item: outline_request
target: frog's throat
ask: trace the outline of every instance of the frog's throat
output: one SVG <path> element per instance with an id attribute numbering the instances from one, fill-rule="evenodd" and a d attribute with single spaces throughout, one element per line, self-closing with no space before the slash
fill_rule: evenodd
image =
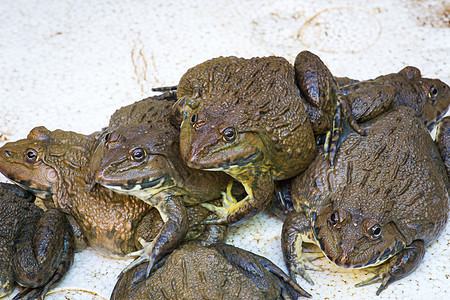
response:
<path id="1" fill-rule="evenodd" d="M 13 178 L 9 177 L 8 178 L 8 179 L 22 188 L 28 191 L 37 197 L 44 200 L 52 200 L 52 196 L 53 194 L 51 186 L 44 190 L 39 188 L 32 183 L 31 181 L 25 180 L 18 181 Z"/>

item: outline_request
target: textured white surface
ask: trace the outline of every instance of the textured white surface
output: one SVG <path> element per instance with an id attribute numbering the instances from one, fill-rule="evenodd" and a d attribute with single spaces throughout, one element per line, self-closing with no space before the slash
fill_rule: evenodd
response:
<path id="1" fill-rule="evenodd" d="M 315 1 L 309 4 L 294 0 L 274 1 L 206 1 L 129 0 L 117 1 L 53 1 L 1 0 L 0 5 L 0 140 L 5 141 L 23 139 L 34 126 L 43 125 L 52 130 L 59 128 L 88 134 L 105 126 L 111 114 L 118 108 L 150 95 L 151 87 L 177 84 L 180 77 L 188 68 L 213 57 L 234 55 L 246 57 L 274 55 L 283 56 L 292 62 L 299 51 L 307 49 L 319 55 L 335 75 L 366 79 L 398 71 L 409 64 L 418 67 L 426 77 L 438 78 L 450 84 L 450 3 L 443 1 L 429 1 L 393 0 Z M 427 251 L 424 261 L 412 275 L 391 285 L 378 299 L 443 299 L 449 292 L 449 225 L 446 230 Z M 65 279 L 47 299 L 104 299 L 109 297 L 117 275 L 128 261 L 105 259 L 90 249 L 76 255 L 75 264 Z M 316 284 L 311 286 L 299 278 L 299 283 L 317 299 L 367 299 L 375 297 L 376 285 L 354 289 L 354 284 L 369 277 L 366 272 L 338 269 L 322 259 L 318 263 L 324 267 L 324 272 L 309 272 Z M 230 242 L 268 257 L 279 265 L 283 265 L 280 252 L 280 222 L 263 214 L 245 224 L 231 229 Z"/>

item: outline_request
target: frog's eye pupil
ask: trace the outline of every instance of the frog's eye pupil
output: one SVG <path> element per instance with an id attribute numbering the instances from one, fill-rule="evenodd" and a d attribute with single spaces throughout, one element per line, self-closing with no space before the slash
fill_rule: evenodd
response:
<path id="1" fill-rule="evenodd" d="M 144 160 L 146 155 L 146 153 L 144 149 L 140 148 L 136 148 L 132 150 L 131 155 L 131 159 L 136 162 L 140 162 Z"/>
<path id="2" fill-rule="evenodd" d="M 26 157 L 27 161 L 31 162 L 35 162 L 37 160 L 38 156 L 38 154 L 36 150 L 32 149 L 28 149 L 26 153 Z"/>
<path id="3" fill-rule="evenodd" d="M 336 211 L 332 213 L 329 220 L 331 225 L 336 225 L 338 223 L 339 217 L 339 213 Z"/>
<path id="4" fill-rule="evenodd" d="M 223 139 L 227 142 L 231 142 L 235 140 L 237 136 L 237 134 L 236 130 L 232 127 L 229 127 L 225 129 L 222 134 L 223 134 Z"/>
<path id="5" fill-rule="evenodd" d="M 376 239 L 380 237 L 382 232 L 382 227 L 381 229 L 380 225 L 377 224 L 375 225 L 370 228 L 371 236 L 372 238 Z"/>
<path id="6" fill-rule="evenodd" d="M 191 124 L 195 124 L 197 120 L 197 114 L 193 114 L 191 117 Z"/>
<path id="7" fill-rule="evenodd" d="M 430 87 L 429 93 L 430 97 L 436 97 L 438 94 L 438 90 L 434 85 Z"/>

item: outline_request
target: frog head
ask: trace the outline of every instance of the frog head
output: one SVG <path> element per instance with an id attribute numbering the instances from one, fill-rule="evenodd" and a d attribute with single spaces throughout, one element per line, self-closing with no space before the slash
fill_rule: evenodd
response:
<path id="1" fill-rule="evenodd" d="M 224 171 L 239 180 L 250 180 L 244 173 L 252 169 L 269 170 L 275 178 L 291 177 L 306 167 L 313 157 L 314 149 L 314 139 L 312 130 L 294 78 L 294 69 L 285 59 L 277 57 L 242 59 L 231 57 L 211 60 L 190 70 L 191 76 L 185 75 L 180 82 L 180 96 L 188 98 L 183 100 L 183 114 L 180 132 L 180 148 L 182 157 L 190 167 L 207 170 Z M 192 85 L 187 89 L 184 80 Z"/>
<path id="2" fill-rule="evenodd" d="M 314 223 L 314 233 L 321 249 L 327 257 L 339 267 L 350 268 L 363 268 L 381 264 L 394 255 L 404 249 L 406 242 L 404 236 L 397 227 L 394 221 L 387 222 L 375 215 L 367 215 L 361 212 L 353 211 L 343 208 L 333 208 L 333 205 L 329 205 L 319 212 Z"/>
<path id="3" fill-rule="evenodd" d="M 136 196 L 140 190 L 153 191 L 153 194 L 160 190 L 167 189 L 174 186 L 174 181 L 178 179 L 177 167 L 172 164 L 178 160 L 176 160 L 178 149 L 178 145 L 175 141 L 178 135 L 175 129 L 171 130 L 163 130 L 145 125 L 133 125 L 135 126 L 119 127 L 113 131 L 104 134 L 92 157 L 90 169 L 93 173 L 96 182 L 115 191 L 127 194 L 134 193 Z"/>
<path id="4" fill-rule="evenodd" d="M 433 129 L 438 121 L 445 115 L 449 108 L 450 104 L 450 89 L 448 85 L 438 79 L 423 78 L 419 69 L 411 66 L 407 66 L 399 72 L 404 76 L 409 79 L 419 97 L 418 96 L 417 110 L 419 113 L 418 117 L 424 120 L 425 124 L 429 130 Z"/>
<path id="5" fill-rule="evenodd" d="M 50 131 L 44 127 L 35 127 L 29 134 L 27 138 L 14 142 L 6 143 L 0 150 L 0 172 L 13 182 L 30 191 L 37 196 L 44 199 L 49 199 L 53 193 L 60 176 L 57 169 L 53 167 L 47 162 L 48 148 L 52 141 Z"/>

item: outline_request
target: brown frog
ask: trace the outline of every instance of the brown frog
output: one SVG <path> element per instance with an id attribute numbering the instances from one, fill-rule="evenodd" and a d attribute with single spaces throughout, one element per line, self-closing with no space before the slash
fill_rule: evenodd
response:
<path id="1" fill-rule="evenodd" d="M 160 257 L 174 248 L 185 238 L 188 222 L 185 206 L 190 206 L 220 198 L 222 192 L 226 190 L 232 179 L 224 173 L 214 172 L 207 172 L 190 168 L 182 160 L 179 149 L 179 129 L 171 124 L 169 118 L 170 109 L 173 101 L 148 99 L 123 108 L 112 117 L 107 132 L 103 134 L 103 138 L 96 149 L 91 162 L 91 168 L 96 182 L 103 186 L 124 194 L 133 195 L 156 208 L 165 222 L 158 235 L 151 243 L 144 243 L 144 249 L 132 254 L 140 257 L 128 267 L 125 271 L 142 262 L 149 261 L 148 270 L 149 274 L 153 265 Z M 130 124 L 118 126 L 116 115 L 123 115 L 125 111 L 132 112 L 130 123 L 134 120 L 140 120 L 134 125 Z M 144 110 L 148 112 L 144 118 L 136 118 L 135 114 Z M 210 230 L 224 230 L 219 228 L 215 229 L 211 225 Z"/>
<path id="2" fill-rule="evenodd" d="M 134 267 L 131 271 L 120 276 L 110 299 L 296 299 L 301 296 L 310 298 L 310 295 L 294 282 L 285 273 L 269 260 L 239 248 L 221 243 L 217 243 L 206 246 L 193 242 L 184 244 L 158 263 L 151 276 L 144 281 L 132 284 L 135 277 L 142 278 L 140 274 L 146 271 L 145 264 Z"/>
<path id="3" fill-rule="evenodd" d="M 450 121 L 450 116 L 446 116 L 438 122 L 438 123 L 436 131 L 436 140 L 438 148 L 440 152 L 449 177 L 450 177 Z"/>
<path id="4" fill-rule="evenodd" d="M 90 159 L 97 142 L 96 135 L 84 135 L 72 132 L 60 130 L 50 131 L 43 127 L 36 127 L 30 133 L 26 139 L 8 143 L 0 148 L 0 171 L 8 178 L 30 191 L 43 200 L 46 205 L 56 207 L 73 216 L 77 224 L 86 238 L 89 245 L 102 254 L 110 257 L 119 258 L 142 247 L 138 239 L 148 239 L 161 228 L 163 223 L 157 212 L 139 199 L 131 196 L 114 193 L 110 190 L 99 185 L 93 185 L 89 175 L 89 167 Z M 190 238 L 194 238 L 202 233 L 202 229 L 196 225 L 209 215 L 205 209 L 196 208 L 187 218 L 201 218 L 195 222 L 192 222 Z"/>
<path id="5" fill-rule="evenodd" d="M 423 78 L 419 69 L 412 66 L 407 66 L 399 72 L 381 76 L 374 79 L 341 86 L 340 89 L 343 93 L 350 96 L 349 98 L 352 108 L 352 112 L 356 119 L 362 122 L 370 119 L 393 106 L 408 106 L 412 108 L 416 111 L 416 115 L 422 120 L 430 131 L 434 128 L 435 124 L 446 114 L 450 105 L 450 89 L 448 85 L 438 79 Z"/>
<path id="6" fill-rule="evenodd" d="M 0 298 L 7 296 L 13 291 L 15 282 L 24 287 L 23 291 L 16 295 L 13 299 L 43 299 L 46 293 L 62 279 L 73 262 L 75 248 L 74 243 L 74 236 L 69 222 L 64 213 L 56 209 L 51 209 L 44 211 L 33 203 L 36 197 L 15 185 L 0 182 Z"/>
<path id="7" fill-rule="evenodd" d="M 218 218 L 210 222 L 233 224 L 247 220 L 259 212 L 268 204 L 274 185 L 274 180 L 281 180 L 295 176 L 305 169 L 313 159 L 315 146 L 315 134 L 323 133 L 333 127 L 333 118 L 345 103 L 331 74 L 323 74 L 325 78 L 307 73 L 302 76 L 284 58 L 272 57 L 245 59 L 233 57 L 219 57 L 205 62 L 189 70 L 181 79 L 177 89 L 178 99 L 174 114 L 182 119 L 180 138 L 181 155 L 190 167 L 211 171 L 223 171 L 242 183 L 247 193 L 247 197 L 239 202 L 228 192 L 223 198 L 223 207 L 205 206 L 217 214 Z M 315 97 L 311 97 L 313 102 L 307 102 L 300 94 L 296 81 L 299 86 L 312 81 L 321 92 Z M 298 65 L 308 58 L 308 52 L 298 57 Z M 350 124 L 359 130 L 356 123 L 350 118 Z M 317 65 L 311 64 L 313 69 Z"/>
<path id="8" fill-rule="evenodd" d="M 349 134 L 337 153 L 335 167 L 331 168 L 323 156 L 323 147 L 319 147 L 317 156 L 306 171 L 290 182 L 291 195 L 295 211 L 288 214 L 282 228 L 282 239 L 283 253 L 291 276 L 299 274 L 312 283 L 305 269 L 318 269 L 309 261 L 323 255 L 319 253 L 302 252 L 303 243 L 312 243 L 317 245 L 325 256 L 338 266 L 346 268 L 370 268 L 377 275 L 357 286 L 381 282 L 377 295 L 391 283 L 413 272 L 424 256 L 426 246 L 433 242 L 445 227 L 448 216 L 449 199 L 448 188 L 448 177 L 439 152 L 422 121 L 415 116 L 416 112 L 410 108 L 401 106 L 394 109 L 362 125 L 369 135 Z"/>

